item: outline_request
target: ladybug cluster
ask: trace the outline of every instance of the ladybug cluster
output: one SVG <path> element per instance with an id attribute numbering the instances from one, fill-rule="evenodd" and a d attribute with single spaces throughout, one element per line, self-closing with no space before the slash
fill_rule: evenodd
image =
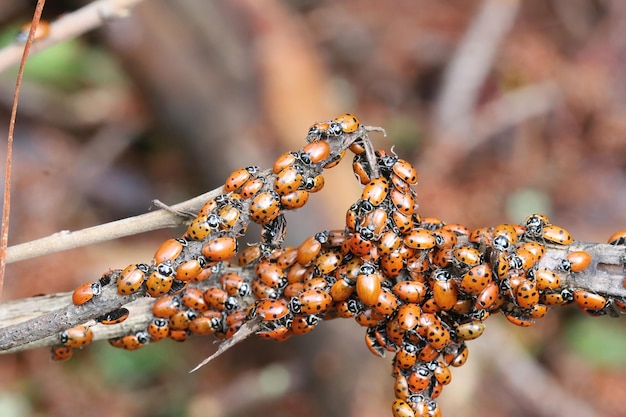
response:
<path id="1" fill-rule="evenodd" d="M 346 114 L 310 127 L 306 145 L 300 151 L 283 153 L 275 162 L 271 171 L 252 167 L 239 169 L 228 175 L 223 194 L 205 204 L 181 238 L 166 240 L 157 250 L 151 264 L 132 264 L 120 271 L 109 271 L 97 282 L 83 284 L 73 293 L 73 302 L 81 306 L 100 294 L 104 285 L 115 284 L 120 296 L 144 292 L 155 299 L 151 318 L 145 330 L 109 341 L 114 346 L 132 350 L 165 338 L 183 341 L 190 335 L 212 334 L 221 339 L 232 338 L 245 323 L 254 324 L 258 336 L 278 341 L 311 331 L 324 319 L 351 318 L 365 328 L 365 344 L 377 357 L 392 351 L 395 400 L 391 406 L 394 417 L 442 415 L 436 400 L 452 377 L 450 368 L 462 366 L 468 358 L 467 341 L 479 338 L 485 329 L 484 320 L 498 311 L 514 324 L 526 327 L 545 316 L 549 308 L 574 302 L 592 316 L 626 310 L 625 300 L 614 299 L 582 289 L 574 290 L 564 285 L 566 278 L 587 268 L 594 259 L 585 251 L 570 251 L 554 271 L 538 266 L 548 246 L 566 247 L 574 242 L 570 233 L 541 214 L 530 215 L 522 225 L 504 224 L 472 231 L 459 224 L 447 224 L 439 219 L 419 216 L 414 187 L 418 180 L 417 171 L 406 161 L 383 151 L 373 151 L 366 132 L 378 129 L 363 127 L 355 116 Z M 300 208 L 324 185 L 323 171 L 341 162 L 348 148 L 355 154 L 352 165 L 355 176 L 364 187 L 360 199 L 347 210 L 345 229 L 320 231 L 295 247 L 283 246 L 286 223 L 282 211 Z M 74 348 L 82 348 L 94 338 L 89 326 L 81 325 L 59 333 L 59 345 L 52 348 L 56 360 L 69 359 Z M 259 242 L 240 251 L 236 239 L 246 233 L 250 220 L 263 226 Z M 129 315 L 123 307 L 97 319 L 104 324 L 120 323 Z M 617 232 L 609 242 L 618 245 L 626 244 L 626 232 Z"/>

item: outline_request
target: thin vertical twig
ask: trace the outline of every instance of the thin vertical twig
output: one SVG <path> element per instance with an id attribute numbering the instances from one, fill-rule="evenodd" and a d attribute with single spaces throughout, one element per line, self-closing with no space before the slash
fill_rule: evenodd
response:
<path id="1" fill-rule="evenodd" d="M 10 209 L 12 161 L 12 149 L 17 108 L 24 69 L 29 52 L 34 39 L 38 24 L 45 4 L 45 0 L 38 0 L 31 24 L 30 29 L 26 43 L 24 47 L 16 82 L 8 134 L 4 191 L 3 195 L 2 232 L 0 238 L 0 298 L 2 295 L 6 262 L 6 252 L 8 244 L 8 240 Z"/>

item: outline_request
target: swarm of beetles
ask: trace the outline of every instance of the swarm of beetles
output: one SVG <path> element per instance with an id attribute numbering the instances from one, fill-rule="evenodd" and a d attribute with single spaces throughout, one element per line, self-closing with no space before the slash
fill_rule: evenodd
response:
<path id="1" fill-rule="evenodd" d="M 480 337 L 485 328 L 483 321 L 498 311 L 514 324 L 525 327 L 545 316 L 549 308 L 574 302 L 588 314 L 601 315 L 615 308 L 626 312 L 626 302 L 584 290 L 572 290 L 561 284 L 568 275 L 578 273 L 590 265 L 593 257 L 585 251 L 571 251 L 556 270 L 539 269 L 537 265 L 548 245 L 571 245 L 574 240 L 569 232 L 540 214 L 529 215 L 522 225 L 505 224 L 471 231 L 461 224 L 448 224 L 436 218 L 419 216 L 414 187 L 418 181 L 417 170 L 408 162 L 383 151 L 373 151 L 366 132 L 381 129 L 362 126 L 356 116 L 346 114 L 310 127 L 306 146 L 296 152 L 286 152 L 277 158 L 271 170 L 249 167 L 236 170 L 225 181 L 224 194 L 206 202 L 181 238 L 169 239 L 158 248 L 150 264 L 132 264 L 121 270 L 107 272 L 99 281 L 86 283 L 74 290 L 73 303 L 81 306 L 99 295 L 104 285 L 116 285 L 120 296 L 142 291 L 155 298 L 152 311 L 153 317 L 145 330 L 110 340 L 112 346 L 133 350 L 168 337 L 181 342 L 191 335 L 214 335 L 221 340 L 233 337 L 245 322 L 256 320 L 256 335 L 277 341 L 312 331 L 323 319 L 349 318 L 365 328 L 365 343 L 374 356 L 394 352 L 393 374 L 396 399 L 391 406 L 394 417 L 441 416 L 436 399 L 452 378 L 450 367 L 462 366 L 468 358 L 467 341 Z M 342 161 L 347 148 L 355 154 L 352 165 L 356 177 L 364 187 L 360 199 L 347 210 L 345 229 L 320 231 L 297 247 L 283 246 L 286 223 L 282 211 L 300 208 L 324 185 L 323 172 Z M 94 339 L 89 326 L 80 325 L 59 333 L 59 345 L 52 348 L 53 360 L 64 360 Z M 245 234 L 250 220 L 263 226 L 259 243 L 239 250 L 237 238 Z M 120 323 L 129 315 L 123 307 L 97 319 L 104 324 Z M 617 232 L 608 243 L 625 244 L 626 232 Z"/>

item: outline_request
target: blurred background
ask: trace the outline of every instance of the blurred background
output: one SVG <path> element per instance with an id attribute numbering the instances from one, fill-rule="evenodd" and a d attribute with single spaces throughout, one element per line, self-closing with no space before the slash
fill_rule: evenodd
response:
<path id="1" fill-rule="evenodd" d="M 618 0 L 549 0 L 540 2 L 451 0 L 443 2 L 419 0 L 368 1 L 254 0 L 145 0 L 125 19 L 108 22 L 102 28 L 34 55 L 27 65 L 16 124 L 10 244 L 21 243 L 63 230 L 75 230 L 146 212 L 154 198 L 172 204 L 218 187 L 231 170 L 250 165 L 269 167 L 281 152 L 301 148 L 310 124 L 347 112 L 356 113 L 364 124 L 385 127 L 388 136 L 372 135 L 375 147 L 393 151 L 418 167 L 421 214 L 474 228 L 522 221 L 529 214 L 540 211 L 571 231 L 577 240 L 604 242 L 613 232 L 626 228 L 626 3 Z M 166 340 L 135 352 L 118 351 L 102 341 L 79 352 L 67 363 L 52 363 L 47 349 L 0 357 L 0 414 L 4 416 L 150 416 L 159 417 L 312 416 L 390 416 L 393 395 L 390 360 L 373 357 L 363 343 L 364 330 L 351 320 L 320 324 L 314 333 L 279 343 L 248 339 L 193 375 L 187 372 L 217 348 L 209 338 L 193 338 L 182 344 Z M 483 338 L 470 343 L 470 361 L 457 370 L 439 400 L 445 416 L 533 417 L 538 416 L 626 416 L 626 329 L 623 320 L 589 318 L 571 307 L 552 312 L 532 329 L 517 329 L 497 317 L 490 320 Z M 110 269 L 149 260 L 161 241 L 183 231 L 165 230 L 9 265 L 3 300 L 68 290 Z M 326 187 L 301 210 L 288 214 L 287 244 L 297 244 L 315 231 L 342 227 L 345 211 L 361 193 L 347 160 L 326 174 Z M 21 25 L 30 20 L 35 1 L 0 0 L 1 45 L 12 44 Z M 0 131 L 7 131 L 17 69 L 0 72 Z M 87 3 L 62 0 L 46 4 L 44 19 L 52 20 Z"/>

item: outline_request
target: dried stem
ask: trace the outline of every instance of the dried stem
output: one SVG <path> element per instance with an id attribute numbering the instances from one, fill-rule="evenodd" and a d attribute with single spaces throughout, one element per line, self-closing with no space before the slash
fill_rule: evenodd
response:
<path id="1" fill-rule="evenodd" d="M 155 299 L 141 297 L 140 293 L 129 297 L 123 297 L 116 294 L 115 285 L 108 285 L 104 294 L 83 306 L 74 306 L 67 293 L 26 299 L 0 304 L 0 320 L 4 326 L 0 334 L 0 353 L 8 353 L 57 344 L 56 332 L 88 321 L 122 306 L 131 310 L 131 318 L 122 324 L 111 326 L 98 325 L 94 327 L 94 340 L 123 336 L 130 332 L 146 328 L 148 323 L 152 318 L 151 307 Z M 626 247 L 584 242 L 576 242 L 568 247 L 550 246 L 536 267 L 555 270 L 569 251 L 584 250 L 590 253 L 594 260 L 588 268 L 581 272 L 570 275 L 562 284 L 572 289 L 584 289 L 616 297 L 626 297 L 626 289 L 623 285 L 624 275 L 624 258 Z M 244 274 L 250 272 L 236 271 Z"/>
<path id="2" fill-rule="evenodd" d="M 192 199 L 170 206 L 169 210 L 163 209 L 73 232 L 64 231 L 39 239 L 21 244 L 12 246 L 7 249 L 7 263 L 15 262 L 62 251 L 146 232 L 180 225 L 183 219 L 180 215 L 175 214 L 175 211 L 184 212 L 197 212 L 205 202 L 222 193 L 222 188 L 220 187 Z"/>
<path id="3" fill-rule="evenodd" d="M 32 48 L 32 53 L 36 53 L 65 40 L 75 38 L 89 31 L 99 27 L 110 20 L 124 17 L 128 15 L 130 9 L 140 3 L 143 0 L 97 0 L 74 12 L 64 15 L 50 25 L 50 33 L 48 37 L 37 41 Z M 24 45 L 15 43 L 0 50 L 0 72 L 19 62 Z"/>

